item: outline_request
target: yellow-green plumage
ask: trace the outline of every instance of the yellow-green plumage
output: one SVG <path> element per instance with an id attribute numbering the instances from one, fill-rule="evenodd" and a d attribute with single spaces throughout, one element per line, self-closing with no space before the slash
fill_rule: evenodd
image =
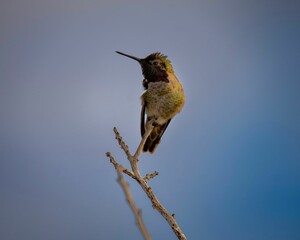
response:
<path id="1" fill-rule="evenodd" d="M 143 150 L 153 153 L 158 145 L 163 134 L 171 120 L 178 112 L 180 112 L 184 104 L 185 100 L 183 89 L 180 83 L 174 73 L 171 63 L 166 56 L 159 53 L 155 53 L 151 54 L 145 58 L 141 59 L 120 52 L 116 52 L 136 60 L 140 63 L 145 78 L 143 82 L 146 91 L 141 96 L 142 101 L 141 124 L 141 135 L 143 136 L 145 129 L 145 113 L 147 116 L 146 122 L 154 118 L 154 127 L 144 146 Z"/>
<path id="2" fill-rule="evenodd" d="M 173 74 L 174 82 L 157 82 L 149 84 L 148 88 L 141 97 L 142 99 L 142 104 L 146 104 L 146 112 L 149 117 L 153 115 L 157 117 L 157 123 L 161 124 L 168 119 L 172 118 L 182 109 L 184 102 L 184 95 L 183 90 L 181 85 Z M 169 77 L 170 79 L 170 74 Z"/>

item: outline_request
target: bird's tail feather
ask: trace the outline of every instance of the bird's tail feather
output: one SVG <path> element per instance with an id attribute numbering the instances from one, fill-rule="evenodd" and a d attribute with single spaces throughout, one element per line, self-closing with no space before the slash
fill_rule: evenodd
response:
<path id="1" fill-rule="evenodd" d="M 156 125 L 151 132 L 144 145 L 143 150 L 145 152 L 149 151 L 152 155 L 153 154 L 156 148 L 160 142 L 160 140 L 162 136 L 165 131 L 171 120 L 170 118 L 167 122 L 161 125 Z"/>

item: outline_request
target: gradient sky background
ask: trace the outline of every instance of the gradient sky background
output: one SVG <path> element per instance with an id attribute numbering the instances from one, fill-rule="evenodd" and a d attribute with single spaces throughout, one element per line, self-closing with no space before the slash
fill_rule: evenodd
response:
<path id="1" fill-rule="evenodd" d="M 182 112 L 170 124 L 155 155 L 142 154 L 140 165 L 143 174 L 159 170 L 160 175 L 150 182 L 156 195 L 170 212 L 175 212 L 177 221 L 189 239 L 230 240 L 300 240 L 300 11 L 299 1 L 220 1 L 166 1 L 26 0 L 5 0 L 0 3 L 0 234 L 2 240 L 48 240 L 142 239 L 116 178 L 116 172 L 105 156 L 106 151 L 111 151 L 117 160 L 128 167 L 127 161 L 114 138 L 112 128 L 116 126 L 133 152 L 140 141 L 139 122 L 142 73 L 137 63 L 116 54 L 116 49 L 142 58 L 157 50 L 169 56 L 186 92 L 186 104 Z M 153 210 L 149 201 L 132 180 L 127 178 L 136 202 L 143 212 L 144 220 L 153 239 L 176 239 L 165 220 Z"/>

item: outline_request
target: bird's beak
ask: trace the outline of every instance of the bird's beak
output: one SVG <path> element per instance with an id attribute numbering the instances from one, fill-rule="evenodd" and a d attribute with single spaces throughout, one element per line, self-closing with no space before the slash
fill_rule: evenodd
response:
<path id="1" fill-rule="evenodd" d="M 142 62 L 142 59 L 138 58 L 137 57 L 122 53 L 123 52 L 116 51 L 116 53 L 117 53 L 124 56 L 128 57 L 137 61 L 140 63 Z"/>

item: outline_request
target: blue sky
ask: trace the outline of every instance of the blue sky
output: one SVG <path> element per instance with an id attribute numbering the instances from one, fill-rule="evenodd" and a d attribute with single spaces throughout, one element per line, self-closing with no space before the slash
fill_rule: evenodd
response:
<path id="1" fill-rule="evenodd" d="M 154 155 L 143 154 L 139 162 L 143 174 L 159 170 L 160 175 L 150 182 L 156 195 L 170 212 L 175 212 L 177 221 L 188 238 L 217 240 L 230 239 L 296 240 L 300 238 L 300 65 L 300 4 L 296 1 L 100 1 L 82 1 L 18 0 L 1 2 L 0 13 L 0 193 L 0 239 L 20 239 L 141 239 L 122 191 L 116 181 L 116 173 L 104 154 L 109 150 L 121 164 L 129 166 L 124 155 L 115 141 L 112 129 L 115 125 L 133 152 L 140 141 L 139 122 L 142 73 L 137 63 L 116 54 L 116 50 L 141 57 L 157 51 L 168 55 L 185 90 L 186 102 L 184 109 L 171 123 Z M 176 239 L 166 222 L 153 210 L 149 201 L 131 179 L 127 179 L 138 207 L 142 208 L 145 223 L 153 239 Z"/>

